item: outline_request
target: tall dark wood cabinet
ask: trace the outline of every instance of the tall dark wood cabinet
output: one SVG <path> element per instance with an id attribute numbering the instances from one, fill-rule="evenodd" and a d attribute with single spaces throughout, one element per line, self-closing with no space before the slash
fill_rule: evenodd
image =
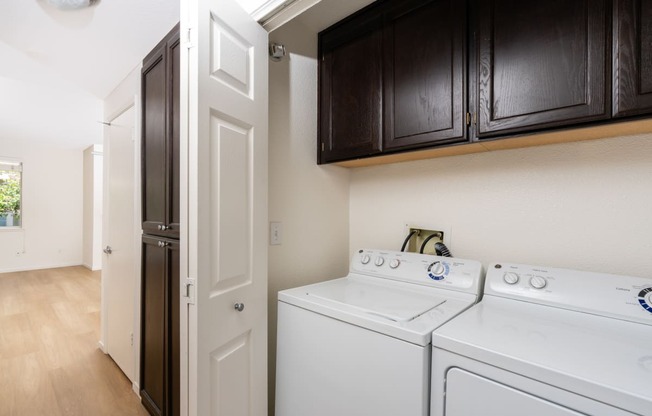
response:
<path id="1" fill-rule="evenodd" d="M 180 61 L 179 25 L 177 25 L 153 50 L 144 60 L 141 78 L 142 86 L 142 225 L 143 232 L 142 247 L 140 385 L 142 403 L 151 415 L 162 416 L 180 415 L 180 377 L 179 290 L 180 286 L 179 241 L 179 181 Z"/>
<path id="2" fill-rule="evenodd" d="M 619 117 L 643 114 L 652 112 L 652 0 L 614 0 L 613 19 L 614 34 L 613 39 L 613 117 Z"/>
<path id="3" fill-rule="evenodd" d="M 436 144 L 466 141 L 466 2 L 451 0 L 409 0 L 405 1 L 379 1 L 319 34 L 320 77 L 319 106 L 320 163 L 351 159 L 386 152 Z"/>
<path id="4" fill-rule="evenodd" d="M 479 137 L 552 127 L 609 118 L 610 88 L 609 68 L 606 59 L 609 55 L 609 25 L 606 0 L 556 0 L 533 2 L 514 0 L 484 0 L 478 2 L 477 14 L 479 20 L 478 45 L 479 64 L 477 72 Z"/>

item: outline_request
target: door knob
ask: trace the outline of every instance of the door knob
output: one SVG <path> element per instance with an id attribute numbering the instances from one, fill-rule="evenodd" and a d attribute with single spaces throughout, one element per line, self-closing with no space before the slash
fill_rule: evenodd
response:
<path id="1" fill-rule="evenodd" d="M 107 245 L 105 249 L 103 249 L 103 252 L 107 254 L 111 254 L 112 253 L 112 249 L 111 247 Z"/>
<path id="2" fill-rule="evenodd" d="M 243 311 L 245 307 L 244 303 L 235 303 L 234 308 L 236 310 L 239 312 L 241 312 Z"/>

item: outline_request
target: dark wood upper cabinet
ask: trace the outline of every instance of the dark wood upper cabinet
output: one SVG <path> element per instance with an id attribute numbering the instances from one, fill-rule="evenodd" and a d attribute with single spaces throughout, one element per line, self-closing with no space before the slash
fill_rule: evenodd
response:
<path id="1" fill-rule="evenodd" d="M 320 35 L 319 40 L 320 69 L 319 128 L 321 146 L 319 161 L 323 163 L 375 154 L 381 151 L 382 117 L 382 40 L 381 15 L 377 13 L 360 15 L 341 24 L 337 27 Z"/>
<path id="2" fill-rule="evenodd" d="M 179 108 L 180 44 L 179 27 L 177 26 L 144 60 L 142 71 L 142 224 L 144 233 L 174 238 L 179 238 L 179 121 L 180 113 Z"/>
<path id="3" fill-rule="evenodd" d="M 610 88 L 607 65 L 609 32 L 605 0 L 554 0 L 535 2 L 524 2 L 516 0 L 480 0 L 478 4 L 479 28 L 478 62 L 479 137 L 572 124 L 609 118 Z"/>
<path id="4" fill-rule="evenodd" d="M 614 0 L 613 21 L 614 32 L 613 43 L 613 116 L 617 117 L 637 115 L 652 112 L 652 0 Z"/>
<path id="5" fill-rule="evenodd" d="M 418 145 L 457 142 L 465 140 L 466 134 L 466 9 L 464 1 L 454 0 L 400 2 L 386 13 L 384 31 L 384 150 L 414 147 Z"/>

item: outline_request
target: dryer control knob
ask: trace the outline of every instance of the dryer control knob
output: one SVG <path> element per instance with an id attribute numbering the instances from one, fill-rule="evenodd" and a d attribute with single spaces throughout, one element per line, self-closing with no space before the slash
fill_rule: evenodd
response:
<path id="1" fill-rule="evenodd" d="M 360 260 L 362 264 L 368 264 L 370 261 L 370 256 L 366 254 L 362 255 Z"/>
<path id="2" fill-rule="evenodd" d="M 517 284 L 520 278 L 520 277 L 517 273 L 511 272 L 507 272 L 503 275 L 503 279 L 507 284 L 512 285 Z"/>
<path id="3" fill-rule="evenodd" d="M 395 269 L 400 265 L 400 260 L 398 259 L 392 259 L 389 264 L 390 268 Z"/>
<path id="4" fill-rule="evenodd" d="M 545 278 L 539 276 L 535 276 L 530 279 L 530 284 L 533 288 L 538 289 L 542 289 L 547 286 L 547 282 Z"/>
<path id="5" fill-rule="evenodd" d="M 376 256 L 375 262 L 374 262 L 376 266 L 380 266 L 379 267 L 383 265 L 385 260 L 383 257 L 379 256 L 377 258 Z"/>

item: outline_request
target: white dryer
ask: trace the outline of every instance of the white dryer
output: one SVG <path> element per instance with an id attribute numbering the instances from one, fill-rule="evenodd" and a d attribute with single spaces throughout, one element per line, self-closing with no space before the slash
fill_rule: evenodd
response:
<path id="1" fill-rule="evenodd" d="M 568 416 L 573 415 L 618 416 L 630 415 L 652 416 L 652 279 L 502 263 L 491 265 L 487 273 L 484 300 L 433 332 L 432 385 L 431 416 Z"/>
<path id="2" fill-rule="evenodd" d="M 431 336 L 433 330 L 474 304 L 482 287 L 482 265 L 476 261 L 411 253 L 373 250 L 360 250 L 352 258 L 349 275 L 343 278 L 279 292 L 276 393 L 276 416 L 427 416 L 429 412 Z"/>

